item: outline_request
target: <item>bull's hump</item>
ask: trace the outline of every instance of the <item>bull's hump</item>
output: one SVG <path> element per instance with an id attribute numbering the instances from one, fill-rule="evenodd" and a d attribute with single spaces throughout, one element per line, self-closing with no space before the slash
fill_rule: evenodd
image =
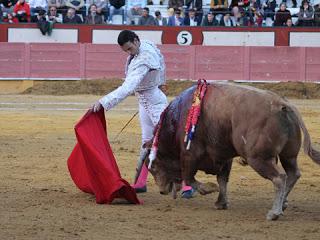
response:
<path id="1" fill-rule="evenodd" d="M 263 98 L 263 99 L 271 101 L 275 101 L 286 102 L 286 100 L 282 97 L 271 91 L 267 90 L 260 89 L 255 87 L 245 85 L 241 85 L 232 83 L 216 83 L 212 85 L 221 86 L 219 87 L 224 88 L 232 95 L 253 95 L 259 98 Z"/>
<path id="2" fill-rule="evenodd" d="M 223 88 L 225 88 L 229 90 L 237 91 L 244 92 L 242 91 L 249 92 L 258 93 L 263 95 L 268 94 L 271 92 L 266 90 L 256 88 L 256 87 L 249 86 L 245 85 L 241 85 L 233 83 L 214 83 L 213 85 L 217 86 L 217 87 L 219 86 Z"/>

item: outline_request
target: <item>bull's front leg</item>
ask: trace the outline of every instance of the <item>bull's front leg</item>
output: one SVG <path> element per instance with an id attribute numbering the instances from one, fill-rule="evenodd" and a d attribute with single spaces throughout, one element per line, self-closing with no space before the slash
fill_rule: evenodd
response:
<path id="1" fill-rule="evenodd" d="M 192 185 L 195 181 L 195 175 L 197 171 L 196 158 L 189 152 L 185 152 L 181 154 L 180 158 L 181 162 L 182 186 L 182 194 L 181 196 L 188 199 L 193 197 L 195 190 L 192 186 Z"/>
<path id="2" fill-rule="evenodd" d="M 217 181 L 219 185 L 219 193 L 217 201 L 215 203 L 215 207 L 220 210 L 223 209 L 227 209 L 228 207 L 227 189 L 227 184 L 229 180 L 229 177 L 232 165 L 232 159 L 229 159 L 225 161 L 225 165 L 223 167 L 221 171 L 217 176 Z"/>

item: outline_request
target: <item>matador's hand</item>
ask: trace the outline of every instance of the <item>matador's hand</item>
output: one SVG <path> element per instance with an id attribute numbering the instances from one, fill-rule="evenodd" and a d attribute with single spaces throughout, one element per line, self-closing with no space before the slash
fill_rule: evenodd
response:
<path id="1" fill-rule="evenodd" d="M 102 104 L 98 101 L 95 103 L 94 104 L 91 109 L 93 112 L 99 112 L 102 107 Z"/>

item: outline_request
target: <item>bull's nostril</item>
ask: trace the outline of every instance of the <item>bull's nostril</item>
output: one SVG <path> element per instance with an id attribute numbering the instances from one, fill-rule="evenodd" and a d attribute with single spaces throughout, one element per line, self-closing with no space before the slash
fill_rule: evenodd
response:
<path id="1" fill-rule="evenodd" d="M 162 191 L 160 191 L 160 194 L 164 195 L 165 193 Z"/>

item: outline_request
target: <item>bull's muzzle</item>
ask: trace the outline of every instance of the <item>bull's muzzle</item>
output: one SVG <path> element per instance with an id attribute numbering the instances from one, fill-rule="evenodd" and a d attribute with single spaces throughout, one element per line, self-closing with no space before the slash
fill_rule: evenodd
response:
<path id="1" fill-rule="evenodd" d="M 169 183 L 164 186 L 162 187 L 159 187 L 160 194 L 164 195 L 168 195 L 172 190 L 173 183 Z"/>
<path id="2" fill-rule="evenodd" d="M 168 195 L 171 191 L 172 193 L 173 200 L 174 199 L 178 198 L 177 197 L 177 192 L 180 191 L 181 187 L 181 184 L 173 182 L 172 182 L 167 185 L 166 186 L 165 188 L 160 190 L 160 194 L 164 195 Z"/>

